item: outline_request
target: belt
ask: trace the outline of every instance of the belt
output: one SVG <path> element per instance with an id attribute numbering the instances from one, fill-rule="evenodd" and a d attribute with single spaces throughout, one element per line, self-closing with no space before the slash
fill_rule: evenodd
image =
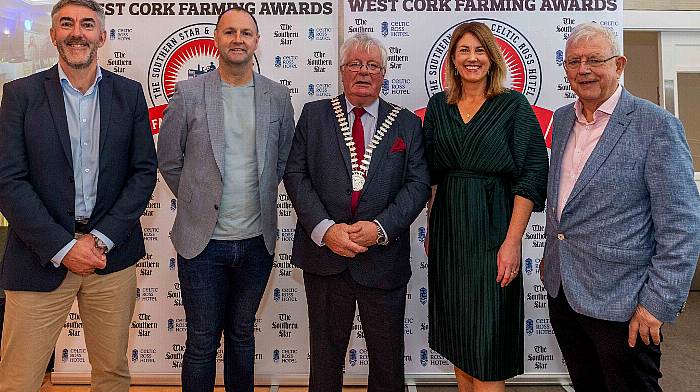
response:
<path id="1" fill-rule="evenodd" d="M 473 179 L 503 179 L 503 176 L 498 174 L 490 174 L 486 173 L 467 170 L 452 170 L 447 172 L 447 176 L 450 177 L 475 178 Z"/>
<path id="2" fill-rule="evenodd" d="M 499 247 L 502 243 L 507 233 L 512 212 L 514 196 L 511 193 L 511 186 L 506 176 L 499 174 L 484 173 L 467 170 L 452 170 L 447 173 L 447 177 L 454 178 L 467 178 L 477 180 L 474 184 L 477 199 L 481 199 L 485 204 L 478 214 L 481 214 L 483 221 L 486 222 L 487 238 L 487 249 L 493 249 Z"/>

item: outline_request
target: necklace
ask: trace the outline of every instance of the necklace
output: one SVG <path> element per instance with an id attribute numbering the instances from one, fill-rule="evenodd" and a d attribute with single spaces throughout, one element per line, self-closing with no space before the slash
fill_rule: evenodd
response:
<path id="1" fill-rule="evenodd" d="M 470 104 L 458 102 L 458 110 L 460 107 L 464 110 L 459 110 L 460 114 L 463 114 L 468 120 L 478 111 L 485 101 L 485 97 L 484 99 L 479 98 L 474 105 L 474 103 Z"/>
<path id="2" fill-rule="evenodd" d="M 380 126 L 375 132 L 371 140 L 367 146 L 362 160 L 360 165 L 356 156 L 356 148 L 348 122 L 344 114 L 338 97 L 335 97 L 330 100 L 346 145 L 350 151 L 351 159 L 352 185 L 353 191 L 357 192 L 363 189 L 367 172 L 369 167 L 373 151 L 381 141 L 385 134 L 390 128 L 395 120 L 401 108 L 394 105 L 391 111 Z"/>

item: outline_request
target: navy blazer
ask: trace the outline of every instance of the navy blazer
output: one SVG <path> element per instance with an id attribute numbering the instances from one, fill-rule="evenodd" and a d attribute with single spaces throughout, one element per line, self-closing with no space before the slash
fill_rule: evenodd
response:
<path id="1" fill-rule="evenodd" d="M 680 120 L 661 108 L 624 90 L 598 143 L 591 154 L 562 211 L 561 220 L 556 217 L 562 156 L 575 120 L 573 103 L 554 112 L 553 134 L 546 214 L 546 245 L 543 258 L 546 289 L 553 297 L 557 296 L 561 285 L 571 306 L 576 312 L 595 318 L 620 322 L 629 320 L 638 304 L 642 305 L 658 319 L 665 322 L 673 321 L 681 310 L 688 293 L 700 250 L 700 200 L 693 176 L 692 160 Z"/>
<path id="2" fill-rule="evenodd" d="M 296 130 L 284 176 L 284 184 L 298 217 L 293 247 L 292 263 L 307 272 L 318 275 L 338 274 L 349 268 L 354 280 L 365 286 L 386 289 L 393 289 L 407 284 L 411 276 L 410 261 L 410 227 L 430 196 L 430 183 L 420 119 L 408 110 L 402 109 L 389 130 L 374 151 L 364 187 L 355 214 L 351 214 L 351 170 L 350 153 L 344 141 L 330 101 L 329 99 L 307 103 L 303 108 Z M 379 220 L 390 242 L 386 245 L 377 245 L 351 259 L 337 255 L 326 246 L 320 247 L 311 239 L 311 232 L 323 219 L 330 219 L 338 223 L 351 223 L 362 220 Z M 380 99 L 377 126 L 381 125 L 391 110 L 390 104 Z M 342 94 L 339 99 L 346 117 L 345 99 Z M 400 144 L 401 139 L 406 147 L 390 148 Z"/>
<path id="3" fill-rule="evenodd" d="M 49 69 L 5 84 L 0 112 L 0 211 L 9 221 L 9 230 L 3 263 L 0 267 L 0 287 L 11 290 L 32 291 L 51 291 L 60 286 L 68 270 L 62 265 L 57 269 L 49 260 L 73 238 L 75 229 L 74 216 L 75 195 L 70 141 L 64 102 L 57 65 Z M 99 84 L 100 130 L 99 174 L 96 201 L 88 229 L 95 228 L 110 238 L 115 245 L 107 255 L 107 267 L 95 273 L 105 274 L 121 270 L 135 264 L 145 253 L 139 218 L 145 209 L 155 185 L 157 164 L 147 107 L 141 85 L 137 82 L 104 70 Z"/>

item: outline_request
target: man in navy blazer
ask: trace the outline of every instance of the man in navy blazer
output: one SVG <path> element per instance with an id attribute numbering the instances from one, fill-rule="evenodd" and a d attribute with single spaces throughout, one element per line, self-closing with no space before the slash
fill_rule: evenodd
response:
<path id="1" fill-rule="evenodd" d="M 48 361 L 70 308 L 77 297 L 92 369 L 92 386 L 95 391 L 127 391 L 130 383 L 126 352 L 136 289 L 135 263 L 145 254 L 140 219 L 155 186 L 157 161 L 141 84 L 98 68 L 96 51 L 105 41 L 104 11 L 94 0 L 61 0 L 52 9 L 51 38 L 59 53 L 58 65 L 47 70 L 6 84 L 0 109 L 0 210 L 10 224 L 3 263 L 0 267 L 0 286 L 6 290 L 7 299 L 0 368 L 0 391 L 36 391 L 40 387 Z"/>
<path id="2" fill-rule="evenodd" d="M 692 161 L 681 123 L 664 109 L 632 95 L 618 83 L 627 60 L 620 53 L 613 33 L 597 24 L 588 23 L 575 27 L 566 41 L 565 73 L 579 100 L 556 111 L 553 122 L 553 138 L 549 179 L 546 233 L 547 242 L 540 271 L 549 296 L 550 320 L 568 367 L 576 391 L 659 391 L 661 327 L 664 322 L 672 322 L 684 307 L 700 250 L 700 199 L 694 182 Z"/>
<path id="3" fill-rule="evenodd" d="M 357 305 L 370 358 L 368 384 L 368 392 L 399 392 L 404 390 L 404 316 L 407 284 L 411 276 L 410 257 L 410 225 L 423 209 L 430 194 L 430 183 L 419 119 L 411 112 L 380 99 L 379 94 L 386 69 L 386 50 L 379 40 L 360 32 L 344 42 L 340 52 L 343 94 L 335 98 L 307 103 L 301 112 L 284 176 L 284 184 L 298 216 L 293 248 L 292 263 L 303 270 L 309 317 L 310 339 L 310 367 L 309 392 L 341 392 L 343 380 L 343 365 Z"/>

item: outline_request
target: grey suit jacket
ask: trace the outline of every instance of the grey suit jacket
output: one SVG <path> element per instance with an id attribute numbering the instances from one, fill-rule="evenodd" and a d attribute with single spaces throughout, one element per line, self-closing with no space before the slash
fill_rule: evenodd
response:
<path id="1" fill-rule="evenodd" d="M 408 110 L 402 110 L 373 153 L 365 184 L 355 214 L 351 210 L 351 168 L 350 153 L 344 141 L 330 101 L 326 99 L 307 103 L 303 109 L 296 128 L 292 149 L 284 176 L 284 183 L 298 217 L 293 247 L 292 263 L 306 272 L 322 276 L 340 273 L 349 268 L 352 277 L 363 286 L 391 289 L 406 285 L 411 276 L 410 259 L 410 225 L 423 209 L 430 194 L 430 183 L 420 119 Z M 389 240 L 388 245 L 372 245 L 368 251 L 350 259 L 335 254 L 327 246 L 319 247 L 311 238 L 311 232 L 323 219 L 330 219 L 338 223 L 351 223 L 362 220 L 371 221 L 376 219 L 383 226 Z M 391 110 L 390 104 L 380 98 L 377 125 L 381 125 Z M 346 116 L 345 99 L 341 94 L 340 101 Z"/>
<path id="2" fill-rule="evenodd" d="M 158 142 L 158 156 L 159 168 L 166 183 L 178 200 L 178 210 L 171 235 L 172 241 L 177 253 L 189 260 L 201 253 L 210 240 L 218 218 L 218 210 L 222 195 L 225 140 L 224 135 L 224 116 L 222 103 L 221 80 L 219 71 L 215 70 L 199 77 L 177 83 L 176 90 L 165 112 Z M 254 86 L 257 163 L 263 235 L 269 254 L 274 254 L 277 235 L 277 217 L 276 206 L 278 186 L 281 181 L 294 134 L 294 116 L 288 88 L 255 73 Z"/>
<path id="3" fill-rule="evenodd" d="M 661 321 L 672 322 L 681 311 L 689 289 L 700 249 L 700 200 L 693 178 L 693 166 L 681 123 L 666 110 L 624 91 L 598 143 L 587 162 L 566 203 L 559 222 L 556 215 L 559 190 L 561 159 L 576 117 L 572 103 L 555 111 L 553 122 L 553 137 L 549 177 L 546 234 L 547 241 L 543 258 L 545 285 L 550 295 L 556 298 L 561 284 L 571 306 L 576 312 L 599 319 L 618 321 L 629 321 L 638 303 L 642 305 Z"/>

